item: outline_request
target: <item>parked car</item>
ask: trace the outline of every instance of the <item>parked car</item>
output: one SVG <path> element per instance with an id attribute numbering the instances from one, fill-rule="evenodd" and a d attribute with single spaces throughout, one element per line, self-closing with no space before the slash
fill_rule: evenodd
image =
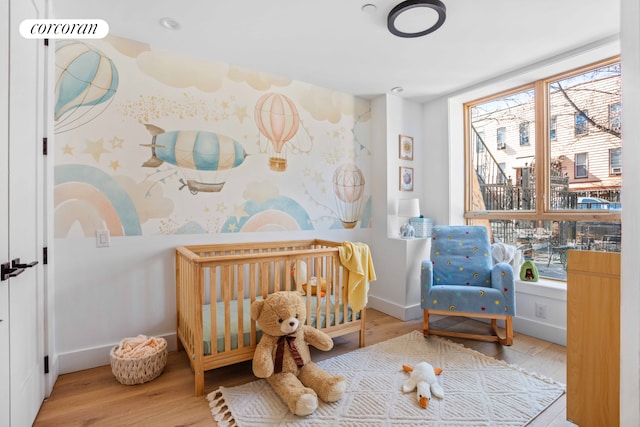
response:
<path id="1" fill-rule="evenodd" d="M 577 206 L 578 209 L 591 209 L 608 210 L 610 207 L 610 202 L 604 199 L 593 197 L 578 197 L 578 201 Z"/>

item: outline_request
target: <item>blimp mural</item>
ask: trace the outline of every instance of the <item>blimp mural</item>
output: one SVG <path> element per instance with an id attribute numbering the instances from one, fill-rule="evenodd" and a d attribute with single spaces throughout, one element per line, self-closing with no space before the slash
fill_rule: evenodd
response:
<path id="1" fill-rule="evenodd" d="M 98 50 L 82 42 L 74 40 L 61 40 L 56 42 L 56 73 L 54 119 L 55 119 L 54 132 L 59 133 L 69 131 L 87 123 L 102 113 L 113 99 L 119 84 L 119 77 L 117 69 L 113 61 Z"/>
<path id="2" fill-rule="evenodd" d="M 180 179 L 182 186 L 178 189 L 182 190 L 186 186 L 193 195 L 201 192 L 217 192 L 221 191 L 226 181 L 229 171 L 243 163 L 247 155 L 244 149 L 239 143 L 228 136 L 212 132 L 196 130 L 188 130 L 166 131 L 152 124 L 144 124 L 152 136 L 151 144 L 140 144 L 151 148 L 151 157 L 141 166 L 156 168 L 165 162 L 178 167 L 185 179 Z"/>

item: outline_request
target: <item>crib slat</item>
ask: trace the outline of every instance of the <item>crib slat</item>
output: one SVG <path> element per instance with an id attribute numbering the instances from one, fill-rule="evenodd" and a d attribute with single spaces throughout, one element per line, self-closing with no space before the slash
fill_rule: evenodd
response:
<path id="1" fill-rule="evenodd" d="M 238 329 L 237 335 L 238 337 L 238 349 L 245 347 L 244 340 L 244 296 L 244 289 L 245 283 L 244 276 L 244 269 L 247 264 L 239 264 L 237 274 L 237 315 L 238 323 L 237 321 Z"/>
<path id="2" fill-rule="evenodd" d="M 232 278 L 231 276 L 232 272 L 230 266 L 223 266 L 222 289 L 222 293 L 224 305 L 224 351 L 228 351 L 231 350 L 231 338 L 230 315 L 230 311 L 231 291 L 233 284 Z"/>
<path id="3" fill-rule="evenodd" d="M 250 302 L 253 303 L 256 299 L 256 283 L 257 285 L 256 276 L 256 263 L 249 263 L 249 282 Z M 252 320 L 250 323 L 250 345 L 254 347 L 257 343 L 256 330 L 255 321 Z"/>

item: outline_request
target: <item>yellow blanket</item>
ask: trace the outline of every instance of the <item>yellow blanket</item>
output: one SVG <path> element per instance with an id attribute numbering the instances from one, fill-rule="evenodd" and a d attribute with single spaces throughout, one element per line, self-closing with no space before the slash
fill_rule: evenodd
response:
<path id="1" fill-rule="evenodd" d="M 345 297 L 346 301 L 354 311 L 359 311 L 366 307 L 369 284 L 370 281 L 376 280 L 376 277 L 368 245 L 361 243 L 354 243 L 346 241 L 339 248 L 339 254 L 341 263 L 348 269 L 349 273 L 348 284 Z"/>

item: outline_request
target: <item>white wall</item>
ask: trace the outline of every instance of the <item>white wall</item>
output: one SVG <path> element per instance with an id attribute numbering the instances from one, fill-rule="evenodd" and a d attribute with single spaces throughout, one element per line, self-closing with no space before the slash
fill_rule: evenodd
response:
<path id="1" fill-rule="evenodd" d="M 374 188 L 382 190 L 375 194 L 373 208 L 375 221 L 372 231 L 372 247 L 377 249 L 371 252 L 376 269 L 377 281 L 371 284 L 369 298 L 369 307 L 377 309 L 402 320 L 414 319 L 421 316 L 419 279 L 420 269 L 420 261 L 427 256 L 428 241 L 424 239 L 406 240 L 390 237 L 399 233 L 399 224 L 389 214 L 394 214 L 394 206 L 398 199 L 419 198 L 422 212 L 428 218 L 431 214 L 431 207 L 425 197 L 428 187 L 425 177 L 427 172 L 423 166 L 424 152 L 428 149 L 427 143 L 423 137 L 422 110 L 421 105 L 392 94 L 377 97 L 372 102 L 372 129 L 374 152 L 372 156 Z M 399 134 L 414 136 L 414 161 L 399 160 Z M 399 166 L 414 167 L 414 192 L 407 192 L 399 190 Z M 391 222 L 388 234 L 387 221 Z"/>
<path id="2" fill-rule="evenodd" d="M 640 157 L 640 148 L 637 143 L 640 139 L 640 85 L 640 4 L 636 1 L 622 1 L 621 26 L 623 80 L 622 84 L 623 126 L 623 192 L 624 208 L 622 212 L 622 257 L 621 298 L 621 393 L 621 409 L 620 414 L 621 426 L 636 426 L 640 425 L 640 351 L 640 264 L 637 259 L 640 252 L 640 223 L 636 215 L 640 210 L 640 170 L 637 166 L 637 161 Z"/>
<path id="3" fill-rule="evenodd" d="M 56 356 L 51 363 L 57 364 L 60 374 L 109 364 L 109 350 L 123 338 L 140 334 L 167 337 L 171 351 L 176 347 L 174 246 L 209 243 L 218 243 L 318 238 L 339 241 L 349 240 L 369 243 L 370 229 L 350 230 L 333 230 L 320 233 L 311 231 L 279 233 L 237 233 L 233 234 L 120 237 L 111 237 L 111 248 L 96 248 L 95 239 L 56 239 L 53 260 L 56 266 L 55 323 Z"/>

